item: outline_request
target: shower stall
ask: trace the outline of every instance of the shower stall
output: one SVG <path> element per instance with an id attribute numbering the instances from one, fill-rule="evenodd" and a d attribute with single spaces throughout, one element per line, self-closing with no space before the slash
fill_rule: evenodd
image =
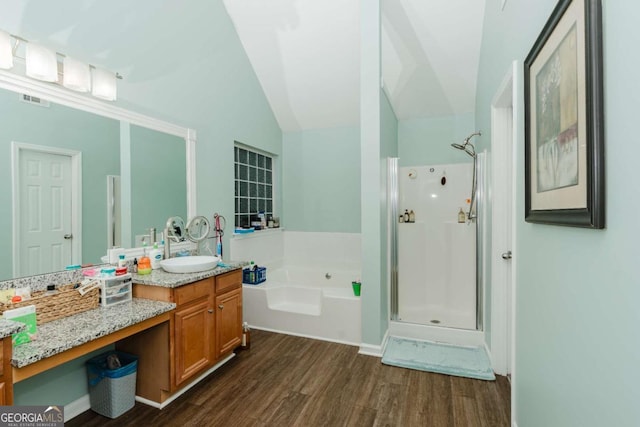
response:
<path id="1" fill-rule="evenodd" d="M 482 308 L 482 265 L 480 261 L 483 226 L 485 153 L 477 153 L 469 141 L 473 134 L 461 144 L 451 144 L 470 156 L 461 155 L 461 160 L 471 158 L 472 162 L 398 167 L 398 159 L 389 159 L 389 227 L 391 286 L 390 292 L 391 334 L 421 339 L 443 340 L 461 344 L 475 345 L 482 341 L 481 334 L 483 325 Z"/>

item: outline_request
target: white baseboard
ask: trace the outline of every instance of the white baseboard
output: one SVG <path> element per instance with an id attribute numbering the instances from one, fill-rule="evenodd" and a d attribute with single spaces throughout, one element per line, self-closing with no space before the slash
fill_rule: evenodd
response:
<path id="1" fill-rule="evenodd" d="M 360 346 L 361 344 L 354 342 L 342 340 L 334 339 L 306 334 L 298 333 L 270 328 L 261 327 L 253 325 L 249 325 L 251 329 L 259 330 L 264 331 L 282 334 L 312 339 L 342 344 L 354 346 Z"/>
<path id="2" fill-rule="evenodd" d="M 162 403 L 149 400 L 139 396 L 135 396 L 135 400 L 139 402 L 158 409 L 163 409 L 198 383 L 207 376 L 216 370 L 235 356 L 235 353 L 231 353 L 230 355 L 202 374 L 186 386 L 178 391 Z M 64 422 L 66 422 L 88 410 L 91 409 L 89 393 L 65 406 L 64 417 Z"/>
<path id="3" fill-rule="evenodd" d="M 384 349 L 388 340 L 389 334 L 389 330 L 387 330 L 384 336 L 380 345 L 376 345 L 364 344 L 365 343 L 360 344 L 360 348 L 359 353 L 360 354 L 382 358 Z"/>
<path id="4" fill-rule="evenodd" d="M 135 397 L 135 400 L 139 402 L 158 409 L 163 409 L 171 403 L 176 399 L 185 393 L 198 383 L 203 379 L 223 365 L 235 356 L 235 353 L 232 353 L 195 379 L 186 386 L 179 390 L 171 396 L 166 400 L 161 403 L 149 400 L 145 398 L 138 396 Z"/>
<path id="5" fill-rule="evenodd" d="M 358 353 L 364 355 L 379 357 L 382 357 L 382 347 L 381 345 L 377 346 L 366 344 L 362 344 L 361 343 L 360 348 Z"/>
<path id="6" fill-rule="evenodd" d="M 89 394 L 87 394 L 64 406 L 64 421 L 65 423 L 84 412 L 90 409 L 90 398 Z"/>

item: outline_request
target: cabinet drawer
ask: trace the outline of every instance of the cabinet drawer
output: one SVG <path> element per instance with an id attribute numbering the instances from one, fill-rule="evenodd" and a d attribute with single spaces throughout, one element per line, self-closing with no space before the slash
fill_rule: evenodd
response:
<path id="1" fill-rule="evenodd" d="M 237 270 L 232 272 L 217 276 L 216 277 L 216 294 L 224 293 L 225 292 L 242 286 L 242 270 Z"/>
<path id="2" fill-rule="evenodd" d="M 209 278 L 187 285 L 185 285 L 175 289 L 175 301 L 178 306 L 193 301 L 202 297 L 209 296 L 213 290 L 213 278 Z"/>

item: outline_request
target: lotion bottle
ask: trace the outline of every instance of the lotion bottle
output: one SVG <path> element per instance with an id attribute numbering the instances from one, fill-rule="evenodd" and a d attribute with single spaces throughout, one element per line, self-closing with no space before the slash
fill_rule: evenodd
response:
<path id="1" fill-rule="evenodd" d="M 160 262 L 163 258 L 163 251 L 162 251 L 158 248 L 158 244 L 159 243 L 155 242 L 152 250 L 150 251 L 149 256 L 151 263 L 151 267 L 153 270 L 158 269 L 161 267 Z"/>

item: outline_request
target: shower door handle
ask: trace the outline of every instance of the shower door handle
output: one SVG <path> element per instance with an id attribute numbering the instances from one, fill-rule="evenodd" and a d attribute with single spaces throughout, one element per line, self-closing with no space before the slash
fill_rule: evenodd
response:
<path id="1" fill-rule="evenodd" d="M 507 251 L 507 252 L 501 254 L 502 259 L 507 260 L 513 259 L 512 258 L 512 251 Z"/>

